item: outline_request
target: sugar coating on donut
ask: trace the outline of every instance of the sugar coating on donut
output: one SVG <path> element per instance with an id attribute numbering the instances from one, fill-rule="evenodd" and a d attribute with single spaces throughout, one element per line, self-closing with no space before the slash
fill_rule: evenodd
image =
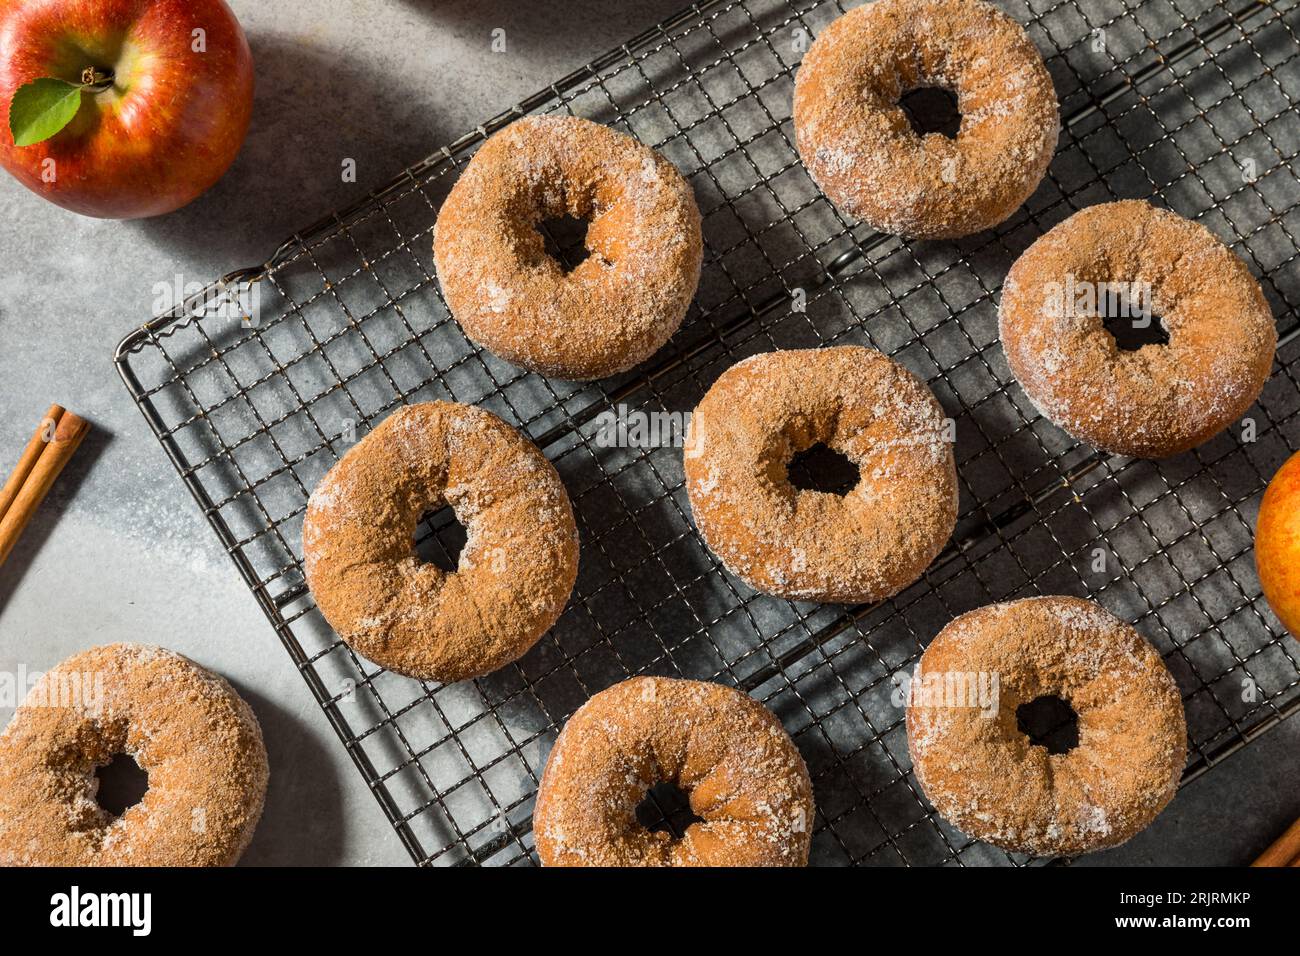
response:
<path id="1" fill-rule="evenodd" d="M 929 644 L 912 679 L 907 712 L 908 741 L 916 778 L 938 812 L 965 833 L 1008 850 L 1038 856 L 1070 855 L 1118 845 L 1146 827 L 1173 797 L 1186 762 L 1186 727 L 1180 693 L 1160 657 L 1138 632 L 1091 601 L 1055 595 L 986 606 L 956 618 Z M 1078 746 L 1054 755 L 1019 731 L 1016 709 L 1044 695 L 1066 699 L 1078 716 Z M 995 699 L 975 701 L 954 689 L 971 687 L 976 674 Z"/>
<path id="2" fill-rule="evenodd" d="M 304 570 L 314 598 L 329 623 L 349 645 L 373 661 L 409 676 L 448 682 L 486 674 L 522 656 L 561 615 L 576 580 L 579 542 L 571 505 L 559 475 L 541 452 L 519 432 L 486 410 L 451 402 L 430 402 L 398 409 L 348 451 L 311 492 L 303 528 Z M 445 504 L 450 506 L 467 533 L 456 570 L 450 573 L 415 556 L 412 541 L 421 517 Z"/>
<path id="3" fill-rule="evenodd" d="M 777 719 L 758 702 L 736 690 L 719 684 L 648 676 L 625 681 L 596 694 L 571 717 L 550 752 L 532 821 L 539 857 L 546 866 L 801 866 L 807 863 L 814 812 L 812 789 L 804 761 Z M 636 819 L 636 809 L 654 785 L 672 781 L 688 794 L 691 809 L 700 820 L 687 828 L 681 839 L 647 829 Z"/>
<path id="4" fill-rule="evenodd" d="M 575 117 L 541 116 L 520 119 L 487 140 L 464 169 L 440 211 L 435 232 L 435 260 L 443 294 L 452 313 L 470 338 L 515 364 L 548 375 L 577 381 L 603 377 L 631 368 L 661 347 L 681 324 L 699 281 L 703 250 L 700 216 L 691 188 L 675 167 L 651 148 L 599 124 Z M 585 242 L 590 255 L 568 274 L 547 251 L 537 227 L 546 219 L 567 216 L 590 220 Z"/>
<path id="5" fill-rule="evenodd" d="M 1129 201 L 1095 205 L 1076 213 L 1035 241 L 1016 261 L 1004 282 L 999 309 L 1000 335 L 1009 366 L 1035 407 L 1048 419 L 1072 435 L 1111 453 L 1155 459 L 1179 453 L 1205 442 L 1241 417 L 1258 397 L 1270 373 L 1277 342 L 1276 325 L 1262 291 L 1243 262 L 1205 227 L 1141 201 Z M 1170 341 L 1122 351 L 1087 297 L 1070 291 L 1116 288 L 1149 289 L 1146 321 L 1160 320 Z"/>
<path id="6" fill-rule="evenodd" d="M 948 541 L 957 519 L 958 497 L 951 424 L 930 390 L 903 367 L 870 348 L 845 346 L 836 348 L 780 351 L 752 356 L 730 368 L 712 386 L 692 416 L 684 458 L 688 496 L 694 519 L 704 540 L 730 571 L 757 590 L 791 599 L 852 603 L 881 601 L 916 580 Z M 793 456 L 820 442 L 841 453 L 858 467 L 860 481 L 844 496 L 793 487 L 786 469 Z"/>
<path id="7" fill-rule="evenodd" d="M 213 866 L 234 864 L 248 845 L 262 812 L 269 771 L 260 727 L 251 709 L 223 678 L 164 648 L 136 644 L 116 644 L 92 648 L 70 657 L 40 677 L 0 737 L 0 865 L 77 866 Z M 116 818 L 98 805 L 95 769 L 126 753 L 148 774 L 148 789 L 141 801 Z"/>
<path id="8" fill-rule="evenodd" d="M 826 28 L 809 49 L 797 73 L 794 100 L 794 124 L 799 154 L 814 181 L 839 209 L 883 232 L 918 238 L 949 238 L 971 234 L 1003 222 L 1033 193 L 1052 159 L 1059 132 L 1059 113 L 1050 75 L 1032 42 L 1014 20 L 983 0 L 877 0 L 849 11 Z M 898 102 L 909 91 L 926 86 L 940 86 L 956 94 L 962 123 L 954 140 L 936 133 L 917 135 Z"/>

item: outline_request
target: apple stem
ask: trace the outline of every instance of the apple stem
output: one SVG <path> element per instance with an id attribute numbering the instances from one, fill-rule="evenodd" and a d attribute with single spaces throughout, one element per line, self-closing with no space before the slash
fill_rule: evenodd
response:
<path id="1" fill-rule="evenodd" d="M 93 92 L 101 92 L 111 87 L 114 77 L 111 70 L 101 70 L 92 66 L 88 66 L 82 71 L 81 80 L 83 87 L 89 88 Z"/>

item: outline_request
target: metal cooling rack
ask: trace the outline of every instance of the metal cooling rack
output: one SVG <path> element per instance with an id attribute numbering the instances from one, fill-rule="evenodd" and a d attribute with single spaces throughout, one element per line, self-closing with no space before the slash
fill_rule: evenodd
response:
<path id="1" fill-rule="evenodd" d="M 1189 780 L 1295 710 L 1300 696 L 1298 652 L 1263 602 L 1253 566 L 1251 519 L 1265 481 L 1300 441 L 1297 327 L 1300 184 L 1291 166 L 1300 151 L 1300 59 L 1295 0 L 1270 4 L 1197 0 L 1004 2 L 1044 53 L 1062 104 L 1063 135 L 1048 177 L 1029 203 L 1000 229 L 956 242 L 913 243 L 871 233 L 842 219 L 810 182 L 794 151 L 790 115 L 793 73 L 809 39 L 844 9 L 820 0 L 704 0 L 557 83 L 415 166 L 366 200 L 292 237 L 263 265 L 231 274 L 177 311 L 128 335 L 116 355 L 122 377 L 413 858 L 422 864 L 533 862 L 530 808 L 548 750 L 568 715 L 593 693 L 634 673 L 659 673 L 722 681 L 748 690 L 780 716 L 811 766 L 818 804 L 813 863 L 1024 863 L 963 836 L 933 814 L 914 783 L 893 682 L 951 617 L 986 603 L 1044 592 L 1090 596 L 1139 627 L 1160 649 L 1182 688 L 1190 724 Z M 793 604 L 756 594 L 725 573 L 699 540 L 689 519 L 678 448 L 605 448 L 597 438 L 599 413 L 620 402 L 635 411 L 689 410 L 722 370 L 752 352 L 850 342 L 874 345 L 926 379 L 957 423 L 962 512 L 954 542 L 919 582 L 882 606 L 848 608 Z M 299 532 L 308 492 L 355 437 L 400 404 L 442 398 L 483 405 L 527 432 L 558 466 L 574 501 L 584 547 L 578 586 L 561 622 L 520 662 L 482 679 L 443 687 L 388 674 L 355 655 L 323 624 L 302 581 Z M 623 129 L 664 152 L 692 180 L 704 218 L 707 263 L 693 310 L 674 341 L 637 372 L 595 385 L 574 386 L 523 373 L 469 344 L 447 312 L 434 277 L 430 239 L 439 203 L 480 142 L 522 113 L 568 111 Z M 1010 263 L 1037 236 L 1082 206 L 1127 197 L 1149 197 L 1214 229 L 1253 267 L 1285 337 L 1248 441 L 1239 428 L 1168 462 L 1099 456 L 1041 419 L 1012 379 L 997 343 L 995 294 Z M 247 279 L 260 290 L 259 324 L 190 313 Z M 454 547 L 458 527 L 448 512 L 433 516 L 421 548 Z"/>

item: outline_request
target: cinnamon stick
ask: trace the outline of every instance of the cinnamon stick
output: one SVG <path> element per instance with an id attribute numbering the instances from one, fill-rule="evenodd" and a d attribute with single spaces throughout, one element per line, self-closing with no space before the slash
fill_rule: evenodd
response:
<path id="1" fill-rule="evenodd" d="M 0 520 L 5 515 L 47 443 L 51 440 L 55 426 L 65 410 L 57 403 L 51 405 L 29 441 L 13 471 L 0 491 Z"/>
<path id="2" fill-rule="evenodd" d="M 1295 866 L 1300 864 L 1300 819 L 1298 819 L 1251 865 L 1257 867 L 1278 867 Z"/>
<path id="3" fill-rule="evenodd" d="M 58 419 L 52 439 L 44 444 L 9 506 L 0 519 L 0 565 L 6 560 L 22 532 L 49 491 L 58 475 L 74 453 L 89 429 L 88 421 L 71 412 L 63 411 Z"/>

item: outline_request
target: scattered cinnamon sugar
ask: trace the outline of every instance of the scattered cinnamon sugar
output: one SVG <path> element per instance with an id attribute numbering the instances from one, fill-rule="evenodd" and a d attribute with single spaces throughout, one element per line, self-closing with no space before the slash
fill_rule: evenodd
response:
<path id="1" fill-rule="evenodd" d="M 408 676 L 450 682 L 488 673 L 523 655 L 559 617 L 575 584 L 578 562 L 578 536 L 570 502 L 557 472 L 537 448 L 521 434 L 487 410 L 451 402 L 434 402 L 399 408 L 359 442 L 323 478 L 310 497 L 302 531 L 306 578 L 320 610 L 339 635 L 360 653 L 379 664 Z M 421 516 L 445 504 L 451 507 L 468 534 L 456 572 L 449 573 L 416 557 L 411 543 Z"/>
<path id="2" fill-rule="evenodd" d="M 937 811 L 965 833 L 1011 851 L 1040 856 L 1076 854 L 1120 844 L 1148 825 L 1174 796 L 1186 759 L 1186 725 L 1178 688 L 1156 651 L 1132 628 L 1090 601 L 1056 595 L 987 606 L 955 618 L 923 653 L 916 680 L 926 674 L 997 674 L 999 698 L 995 717 L 975 708 L 925 702 L 907 707 L 908 742 L 917 779 Z M 1017 708 L 1042 696 L 1057 696 L 1069 702 L 1078 717 L 1078 746 L 1060 755 L 1033 744 L 1017 725 Z"/>
<path id="3" fill-rule="evenodd" d="M 470 338 L 511 362 L 540 373 L 572 380 L 598 379 L 628 369 L 657 351 L 680 326 L 699 281 L 703 250 L 700 215 L 691 188 L 675 167 L 649 147 L 599 124 L 573 117 L 540 116 L 520 119 L 487 140 L 464 170 L 440 211 L 435 236 L 436 269 L 450 310 Z M 567 275 L 546 251 L 538 224 L 566 215 L 590 221 L 585 243 L 592 254 Z"/>
<path id="4" fill-rule="evenodd" d="M 832 23 L 814 42 L 797 73 L 794 100 L 794 123 L 799 154 L 814 180 L 839 209 L 883 232 L 918 238 L 947 238 L 971 234 L 1001 223 L 1033 193 L 1051 161 L 1059 131 L 1059 113 L 1051 78 L 1037 50 L 1017 22 L 983 0 L 877 0 L 852 10 Z M 956 139 L 932 133 L 922 137 L 915 134 L 898 102 L 904 93 L 930 85 L 955 92 L 962 119 Z"/>
<path id="5" fill-rule="evenodd" d="M 570 718 L 550 754 L 532 818 L 539 856 L 546 866 L 801 866 L 807 864 L 814 813 L 812 786 L 802 757 L 776 718 L 758 702 L 736 690 L 719 684 L 646 676 L 625 681 L 596 694 Z M 703 821 L 692 824 L 678 841 L 665 832 L 651 832 L 636 820 L 635 810 L 652 786 L 671 781 L 688 793 L 692 811 Z"/>
<path id="6" fill-rule="evenodd" d="M 687 488 L 694 520 L 707 544 L 730 571 L 758 590 L 795 600 L 854 603 L 882 600 L 916 580 L 948 541 L 955 524 L 958 506 L 955 464 L 944 411 L 927 387 L 901 366 L 871 348 L 849 347 L 780 351 L 752 356 L 724 372 L 693 412 L 685 457 Z M 792 457 L 820 441 L 839 452 L 859 467 L 860 482 L 844 496 L 793 487 L 786 470 Z"/>
<path id="7" fill-rule="evenodd" d="M 0 737 L 0 865 L 79 866 L 210 866 L 234 864 L 246 848 L 261 815 L 268 776 L 267 759 L 260 728 L 252 711 L 225 680 L 171 650 L 139 644 L 112 644 L 75 654 L 41 677 Z M 96 769 L 124 752 L 148 774 L 148 789 L 141 801 L 116 818 L 98 805 Z"/>
<path id="8" fill-rule="evenodd" d="M 1004 283 L 999 310 L 1000 336 L 1010 368 L 1040 412 L 1067 432 L 1104 450 L 1135 457 L 1158 458 L 1180 453 L 1203 443 L 1242 416 L 1259 395 L 1270 373 L 1277 341 L 1276 325 L 1262 292 L 1244 263 L 1205 227 L 1139 200 L 1090 206 L 1061 223 L 1033 243 L 1013 265 Z M 1139 283 L 1151 287 L 1151 309 L 1162 321 L 1170 341 L 1122 352 L 1098 315 L 1077 315 L 1073 310 L 1047 307 L 1053 290 L 1070 276 L 1076 284 Z"/>

